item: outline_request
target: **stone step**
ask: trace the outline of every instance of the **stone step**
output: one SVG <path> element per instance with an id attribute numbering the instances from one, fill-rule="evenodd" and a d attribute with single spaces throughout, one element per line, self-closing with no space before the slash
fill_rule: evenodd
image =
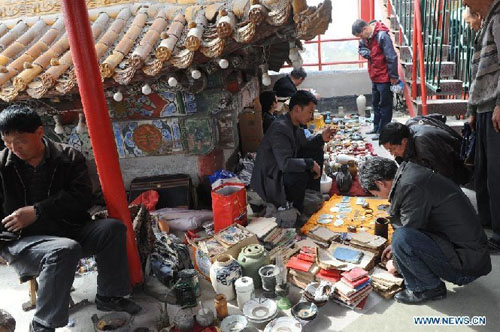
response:
<path id="1" fill-rule="evenodd" d="M 440 89 L 436 91 L 435 87 L 430 84 L 430 82 L 426 82 L 427 84 L 427 95 L 430 96 L 436 95 L 443 96 L 460 96 L 464 91 L 463 85 L 463 81 L 455 79 L 440 79 Z M 421 94 L 420 89 L 417 89 L 419 97 Z M 420 87 L 420 80 L 416 80 L 419 87 Z M 411 85 L 411 79 L 406 82 Z"/>
<path id="2" fill-rule="evenodd" d="M 409 46 L 399 46 L 400 56 L 401 61 L 404 62 L 412 62 L 412 48 Z M 450 51 L 450 45 L 443 45 L 443 52 L 442 57 L 443 59 L 447 59 Z"/>
<path id="3" fill-rule="evenodd" d="M 441 62 L 441 79 L 449 78 L 453 78 L 455 75 L 455 70 L 456 66 L 455 62 L 448 61 L 445 61 Z M 405 77 L 409 79 L 411 79 L 413 63 L 411 62 L 403 62 L 402 60 L 401 64 L 403 67 L 405 73 Z"/>
<path id="4" fill-rule="evenodd" d="M 438 99 L 434 100 L 430 99 L 432 100 L 427 100 L 427 114 L 436 113 L 447 115 L 445 116 L 461 115 L 465 114 L 467 109 L 467 100 L 461 99 Z M 412 101 L 419 115 L 422 114 L 422 103 L 421 99 L 417 99 Z"/>

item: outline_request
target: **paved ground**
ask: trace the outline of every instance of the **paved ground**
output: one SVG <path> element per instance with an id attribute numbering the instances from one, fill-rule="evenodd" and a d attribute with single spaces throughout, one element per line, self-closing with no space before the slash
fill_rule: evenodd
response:
<path id="1" fill-rule="evenodd" d="M 416 306 L 409 306 L 386 300 L 372 293 L 365 309 L 360 312 L 355 312 L 331 303 L 321 308 L 317 319 L 307 325 L 304 330 L 309 332 L 330 331 L 406 331 L 500 331 L 500 255 L 492 255 L 493 269 L 491 273 L 467 286 L 459 287 L 447 283 L 448 297 L 443 300 Z M 16 274 L 12 269 L 6 266 L 0 266 L 0 308 L 6 309 L 15 316 L 18 324 L 16 331 L 27 331 L 29 322 L 33 316 L 33 311 L 25 313 L 21 309 L 21 304 L 28 300 L 28 288 L 26 284 L 20 285 Z M 420 316 L 437 316 L 441 317 L 456 316 L 484 316 L 486 320 L 486 326 L 425 326 L 414 324 L 414 317 Z M 144 309 L 141 314 L 134 319 L 133 326 L 154 328 L 160 316 L 161 303 L 153 297 L 146 295 L 143 291 L 133 296 Z M 94 330 L 90 320 L 91 315 L 95 313 L 104 314 L 95 310 L 95 305 L 91 304 L 70 315 L 75 322 L 75 326 L 71 328 L 66 327 L 56 331 L 90 332 Z M 73 296 L 76 301 L 83 299 L 93 300 L 95 296 L 96 274 L 92 273 L 76 279 L 74 285 L 76 289 Z M 202 281 L 202 299 L 206 306 L 213 308 L 213 289 L 207 281 Z M 155 283 L 147 287 L 149 293 L 153 290 L 158 294 L 163 294 L 166 290 Z M 297 289 L 292 287 L 292 293 L 290 297 L 293 301 L 297 301 L 300 296 Z M 170 305 L 168 310 L 172 321 L 178 308 Z M 473 191 L 465 190 L 471 200 L 475 205 L 475 199 Z M 238 308 L 231 304 L 229 313 L 235 314 L 239 313 Z M 376 148 L 379 155 L 388 155 L 383 149 Z M 279 315 L 290 315 L 288 310 Z M 376 142 L 374 146 L 379 147 Z"/>

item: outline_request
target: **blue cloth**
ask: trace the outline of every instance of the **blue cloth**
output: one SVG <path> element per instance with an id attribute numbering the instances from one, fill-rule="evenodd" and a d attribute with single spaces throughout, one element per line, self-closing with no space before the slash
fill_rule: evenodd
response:
<path id="1" fill-rule="evenodd" d="M 392 120 L 393 98 L 393 94 L 390 89 L 391 85 L 390 83 L 372 83 L 372 102 L 374 114 L 374 130 L 379 134 L 384 126 Z"/>
<path id="2" fill-rule="evenodd" d="M 407 227 L 396 228 L 392 238 L 392 251 L 394 261 L 399 271 L 403 276 L 405 281 L 406 287 L 413 292 L 420 292 L 436 288 L 441 284 L 441 279 L 451 282 L 458 285 L 464 285 L 470 283 L 478 277 L 465 275 L 452 267 L 436 242 L 423 232 Z"/>

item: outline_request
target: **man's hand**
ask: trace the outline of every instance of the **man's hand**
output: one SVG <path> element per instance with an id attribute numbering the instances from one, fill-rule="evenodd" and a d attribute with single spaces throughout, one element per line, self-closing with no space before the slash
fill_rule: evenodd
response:
<path id="1" fill-rule="evenodd" d="M 318 179 L 321 175 L 321 169 L 319 165 L 314 160 L 314 164 L 312 170 L 312 171 L 314 174 L 314 179 Z"/>
<path id="2" fill-rule="evenodd" d="M 33 206 L 26 206 L 15 211 L 11 214 L 3 219 L 2 222 L 7 230 L 11 232 L 17 232 L 26 227 L 32 224 L 36 221 L 36 214 L 35 210 Z"/>
<path id="3" fill-rule="evenodd" d="M 390 78 L 391 85 L 394 85 L 398 84 L 399 78 Z"/>
<path id="4" fill-rule="evenodd" d="M 392 254 L 392 248 L 390 245 L 386 247 L 382 253 L 381 258 L 382 262 L 385 261 L 391 260 L 393 255 Z"/>
<path id="5" fill-rule="evenodd" d="M 494 129 L 497 133 L 500 132 L 500 105 L 497 105 L 494 110 L 493 112 L 492 119 L 493 127 Z"/>
<path id="6" fill-rule="evenodd" d="M 476 116 L 474 115 L 470 115 L 468 122 L 470 127 L 472 131 L 475 131 L 476 120 Z"/>
<path id="7" fill-rule="evenodd" d="M 335 130 L 331 127 L 327 127 L 322 133 L 322 138 L 324 142 L 328 142 L 333 138 L 335 134 Z"/>
<path id="8" fill-rule="evenodd" d="M 387 271 L 392 274 L 395 275 L 399 274 L 396 268 L 392 259 L 388 261 L 387 260 L 386 267 Z"/>

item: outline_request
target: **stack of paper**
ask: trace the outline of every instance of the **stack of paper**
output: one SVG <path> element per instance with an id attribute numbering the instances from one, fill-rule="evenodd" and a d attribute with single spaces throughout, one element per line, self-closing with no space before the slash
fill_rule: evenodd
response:
<path id="1" fill-rule="evenodd" d="M 277 223 L 275 218 L 271 218 L 259 217 L 260 218 L 255 218 L 250 220 L 249 224 L 246 226 L 247 230 L 248 230 L 253 233 L 261 240 L 272 231 L 278 227 Z"/>
<path id="2" fill-rule="evenodd" d="M 374 235 L 364 232 L 358 233 L 353 233 L 350 243 L 351 246 L 357 248 L 370 251 L 376 254 L 380 254 L 385 247 L 388 239 L 378 236 Z"/>
<path id="3" fill-rule="evenodd" d="M 334 232 L 327 228 L 322 226 L 317 226 L 311 230 L 307 235 L 309 237 L 315 241 L 316 242 L 325 247 L 326 247 L 333 241 L 339 237 L 341 235 L 338 233 Z"/>
<path id="4" fill-rule="evenodd" d="M 383 269 L 376 267 L 373 272 L 371 276 L 371 283 L 373 288 L 378 294 L 387 299 L 392 298 L 395 294 L 403 289 L 403 285 L 404 279 L 396 276 Z"/>
<path id="5" fill-rule="evenodd" d="M 334 300 L 339 303 L 347 306 L 351 308 L 357 308 L 368 296 L 372 289 L 367 271 L 360 268 L 355 268 L 347 272 L 342 273 L 342 278 L 335 285 Z"/>

